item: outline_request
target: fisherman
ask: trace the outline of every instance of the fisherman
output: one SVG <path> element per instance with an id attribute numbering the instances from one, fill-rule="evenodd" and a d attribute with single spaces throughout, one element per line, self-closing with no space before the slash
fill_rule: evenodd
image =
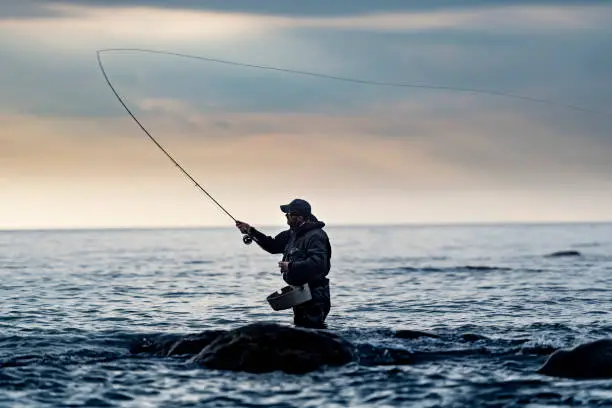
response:
<path id="1" fill-rule="evenodd" d="M 329 239 L 323 228 L 326 224 L 319 220 L 312 214 L 310 204 L 302 199 L 295 199 L 288 204 L 280 206 L 281 211 L 285 214 L 289 229 L 284 231 L 273 237 L 267 236 L 250 225 L 241 221 L 236 221 L 236 226 L 242 233 L 250 236 L 264 250 L 272 254 L 283 254 L 282 260 L 278 264 L 284 281 L 289 285 L 298 286 L 309 284 L 312 299 L 304 303 L 293 307 L 295 325 L 310 328 L 326 328 L 325 321 L 331 307 L 329 280 L 327 276 L 330 270 L 331 248 Z"/>

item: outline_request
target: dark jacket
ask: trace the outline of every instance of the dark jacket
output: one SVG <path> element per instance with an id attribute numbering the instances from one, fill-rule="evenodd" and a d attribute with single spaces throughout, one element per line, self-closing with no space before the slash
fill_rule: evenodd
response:
<path id="1" fill-rule="evenodd" d="M 267 236 L 252 227 L 250 234 L 255 242 L 264 250 L 273 254 L 283 254 L 282 261 L 289 261 L 289 271 L 283 274 L 283 279 L 290 285 L 301 285 L 308 282 L 311 287 L 325 284 L 329 281 L 326 278 L 331 268 L 331 246 L 327 235 L 323 228 L 325 223 L 314 218 L 295 230 L 291 229 L 284 231 L 273 237 Z"/>

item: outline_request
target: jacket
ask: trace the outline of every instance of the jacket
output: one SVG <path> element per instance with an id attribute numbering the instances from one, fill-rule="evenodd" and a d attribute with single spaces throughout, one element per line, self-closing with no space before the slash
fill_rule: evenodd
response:
<path id="1" fill-rule="evenodd" d="M 251 229 L 250 234 L 255 242 L 263 249 L 272 254 L 283 254 L 282 260 L 289 262 L 288 272 L 283 274 L 283 278 L 288 284 L 296 286 L 309 283 L 311 287 L 321 285 L 329 282 L 326 278 L 331 268 L 331 259 L 332 251 L 329 239 L 323 228 L 325 223 L 314 218 L 294 230 L 290 229 L 282 232 L 274 237 L 267 236 L 254 228 Z"/>

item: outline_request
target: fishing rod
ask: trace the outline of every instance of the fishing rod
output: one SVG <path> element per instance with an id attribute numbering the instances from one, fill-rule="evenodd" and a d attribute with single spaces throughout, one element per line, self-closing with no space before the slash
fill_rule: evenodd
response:
<path id="1" fill-rule="evenodd" d="M 149 132 L 140 122 L 128 107 L 112 84 L 105 70 L 101 60 L 100 53 L 104 51 L 100 49 L 97 53 L 97 60 L 102 73 L 107 83 L 116 97 L 127 112 L 131 117 L 148 137 L 181 171 L 188 178 L 203 192 L 226 214 L 235 222 L 238 220 L 233 216 L 210 194 L 179 164 Z M 252 243 L 253 239 L 249 234 L 243 234 L 243 242 L 248 245 Z"/>

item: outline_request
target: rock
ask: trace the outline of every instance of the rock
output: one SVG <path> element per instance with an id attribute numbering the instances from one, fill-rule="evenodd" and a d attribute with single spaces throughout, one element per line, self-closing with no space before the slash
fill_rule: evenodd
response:
<path id="1" fill-rule="evenodd" d="M 430 333 L 412 330 L 397 330 L 395 333 L 395 337 L 406 339 L 414 339 L 422 337 L 436 338 L 440 338 L 440 336 Z"/>
<path id="2" fill-rule="evenodd" d="M 468 342 L 474 342 L 482 340 L 490 340 L 488 337 L 481 335 L 473 333 L 465 333 L 461 335 L 462 340 Z"/>
<path id="3" fill-rule="evenodd" d="M 574 250 L 567 250 L 563 251 L 561 251 L 555 252 L 547 255 L 545 256 L 551 258 L 564 257 L 578 257 L 582 256 L 582 253 L 578 251 Z"/>
<path id="4" fill-rule="evenodd" d="M 570 350 L 558 350 L 549 356 L 547 360 L 544 364 L 537 372 L 544 375 L 557 377 L 583 379 L 595 379 L 612 378 L 612 339 L 604 339 L 580 345 Z"/>
<path id="5" fill-rule="evenodd" d="M 297 328 L 283 326 L 273 323 L 254 323 L 222 334 L 200 351 L 197 355 L 190 359 L 190 363 L 195 363 L 207 368 L 258 373 L 270 372 L 279 370 L 284 372 L 297 374 L 310 372 L 324 366 L 341 366 L 357 359 L 354 346 L 338 336 L 324 330 Z"/>

